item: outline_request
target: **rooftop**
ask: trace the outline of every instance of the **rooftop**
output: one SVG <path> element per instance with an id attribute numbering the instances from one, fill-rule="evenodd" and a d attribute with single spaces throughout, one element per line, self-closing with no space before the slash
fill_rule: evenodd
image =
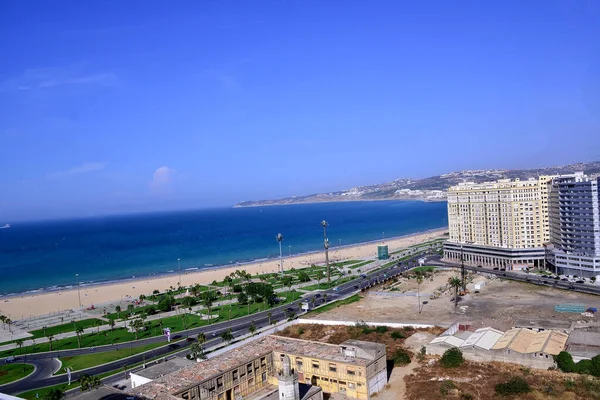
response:
<path id="1" fill-rule="evenodd" d="M 535 319 L 519 318 L 514 321 L 513 326 L 515 328 L 528 328 L 550 330 L 554 330 L 569 331 L 571 328 L 571 322 L 567 321 L 555 320 L 539 319 Z"/>
<path id="2" fill-rule="evenodd" d="M 147 373 L 150 380 L 154 374 L 157 378 L 152 382 L 140 386 L 132 390 L 131 393 L 143 395 L 151 399 L 168 399 L 167 395 L 175 393 L 192 385 L 200 383 L 208 379 L 236 368 L 259 357 L 266 356 L 274 352 L 285 353 L 334 361 L 357 365 L 365 366 L 376 358 L 370 355 L 366 358 L 344 356 L 341 351 L 341 346 L 318 342 L 287 338 L 271 335 L 244 345 L 202 362 L 192 364 L 171 372 L 161 373 L 170 370 L 170 366 L 161 367 Z M 357 341 L 346 341 L 344 345 L 357 347 L 368 353 L 376 354 L 380 351 L 385 355 L 385 345 L 376 343 Z"/>
<path id="3" fill-rule="evenodd" d="M 536 332 L 523 328 L 513 328 L 506 332 L 496 343 L 492 348 L 493 350 L 508 349 L 521 353 L 535 353 L 540 352 L 555 355 L 564 349 L 567 341 L 568 335 L 564 333 L 555 331 L 549 331 Z"/>
<path id="4" fill-rule="evenodd" d="M 175 359 L 160 363 L 132 373 L 133 374 L 149 379 L 153 380 L 181 369 L 185 366 L 192 364 L 189 362 L 184 363 L 175 361 L 179 359 Z"/>
<path id="5" fill-rule="evenodd" d="M 502 337 L 504 333 L 498 330 L 489 327 L 478 329 L 469 336 L 460 347 L 474 346 L 479 347 L 483 349 L 490 350 L 498 341 Z"/>
<path id="6" fill-rule="evenodd" d="M 569 336 L 568 341 L 567 339 L 567 344 L 569 348 L 574 345 L 600 347 L 600 333 L 577 330 L 574 330 Z"/>
<path id="7" fill-rule="evenodd" d="M 116 389 L 106 386 L 102 386 L 98 388 L 75 395 L 72 399 L 81 400 L 96 400 L 100 399 L 105 400 L 141 400 L 141 398 L 132 396 L 131 394 L 128 394 Z"/>

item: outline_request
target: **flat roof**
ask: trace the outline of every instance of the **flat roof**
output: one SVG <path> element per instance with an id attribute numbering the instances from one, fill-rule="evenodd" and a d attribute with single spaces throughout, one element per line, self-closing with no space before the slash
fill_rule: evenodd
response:
<path id="1" fill-rule="evenodd" d="M 519 318 L 514 321 L 513 326 L 515 328 L 532 328 L 550 330 L 571 330 L 571 322 L 567 321 L 556 320 L 538 319 Z"/>
<path id="2" fill-rule="evenodd" d="M 135 372 L 130 373 L 136 375 L 146 378 L 154 380 L 160 377 L 179 370 L 185 366 L 180 363 L 169 360 L 170 361 L 162 362 L 157 364 Z"/>
<path id="3" fill-rule="evenodd" d="M 573 330 L 575 331 L 571 332 L 567 341 L 567 345 L 571 346 L 574 345 L 580 345 L 587 346 L 600 347 L 600 333 L 585 331 L 577 330 Z"/>
<path id="4" fill-rule="evenodd" d="M 362 366 L 366 366 L 377 357 L 372 357 L 366 358 L 345 356 L 341 351 L 341 346 L 353 346 L 372 351 L 382 351 L 385 355 L 385 345 L 377 343 L 352 340 L 347 341 L 339 345 L 330 344 L 313 341 L 275 336 L 270 336 L 265 339 L 271 339 L 271 344 L 274 351 L 282 353 L 288 353 L 304 357 L 309 357 L 329 360 Z"/>
<path id="5" fill-rule="evenodd" d="M 448 345 L 452 347 L 460 347 L 464 342 L 464 340 L 451 335 L 449 336 L 442 336 L 434 338 L 430 343 L 431 344 L 444 344 Z"/>

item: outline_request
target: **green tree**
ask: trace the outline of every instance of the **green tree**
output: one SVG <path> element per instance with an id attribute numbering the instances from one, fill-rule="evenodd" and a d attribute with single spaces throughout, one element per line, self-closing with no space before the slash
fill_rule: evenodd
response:
<path id="1" fill-rule="evenodd" d="M 240 292 L 239 294 L 238 292 L 237 298 L 238 304 L 244 304 L 244 305 L 248 303 L 249 299 L 248 300 L 248 295 L 244 292 Z"/>
<path id="2" fill-rule="evenodd" d="M 135 336 L 135 340 L 138 340 L 138 336 L 140 331 L 144 328 L 144 322 L 142 318 L 137 318 L 132 321 L 131 326 L 134 330 Z"/>
<path id="3" fill-rule="evenodd" d="M 44 400 L 60 400 L 64 398 L 64 393 L 61 389 L 55 388 L 54 389 L 50 389 L 42 398 Z"/>
<path id="4" fill-rule="evenodd" d="M 320 282 L 324 277 L 324 272 L 320 270 L 316 273 L 315 279 L 316 278 L 318 283 L 318 287 L 320 290 Z"/>
<path id="5" fill-rule="evenodd" d="M 159 302 L 157 306 L 158 310 L 165 312 L 171 311 L 172 303 L 173 303 L 172 298 L 171 296 L 164 296 Z"/>
<path id="6" fill-rule="evenodd" d="M 81 326 L 77 326 L 75 330 L 76 335 L 78 343 L 78 348 L 81 348 L 81 337 L 84 331 L 84 330 Z"/>
<path id="7" fill-rule="evenodd" d="M 445 368 L 452 368 L 457 367 L 463 364 L 464 360 L 462 352 L 458 348 L 454 347 L 449 349 L 444 352 L 440 361 L 440 365 Z"/>
<path id="8" fill-rule="evenodd" d="M 111 319 L 109 319 L 108 324 L 110 328 L 111 332 L 114 329 L 115 325 L 115 321 Z"/>
<path id="9" fill-rule="evenodd" d="M 223 332 L 221 335 L 222 340 L 227 344 L 229 344 L 234 338 L 233 334 L 231 329 L 227 329 L 229 330 Z"/>
<path id="10" fill-rule="evenodd" d="M 196 299 L 192 297 L 188 296 L 187 296 L 182 299 L 181 304 L 183 307 L 187 308 L 191 307 L 196 304 Z"/>
<path id="11" fill-rule="evenodd" d="M 297 277 L 300 282 L 309 282 L 311 279 L 307 272 L 302 271 L 298 273 Z"/>
<path id="12" fill-rule="evenodd" d="M 292 276 L 287 275 L 282 278 L 282 282 L 283 286 L 288 288 L 287 296 L 289 297 L 289 293 L 292 285 L 293 284 L 293 280 Z"/>
<path id="13" fill-rule="evenodd" d="M 49 351 L 52 351 L 52 343 L 54 339 L 54 336 L 51 334 L 49 334 L 45 337 L 48 339 L 49 345 Z"/>
<path id="14" fill-rule="evenodd" d="M 409 364 L 411 362 L 411 358 L 410 353 L 405 350 L 401 348 L 398 348 L 393 354 L 392 358 L 395 366 L 401 366 Z"/>
<path id="15" fill-rule="evenodd" d="M 270 325 L 271 325 L 272 313 L 270 310 L 267 315 L 268 316 L 269 324 Z"/>
<path id="16" fill-rule="evenodd" d="M 203 301 L 204 308 L 205 306 L 208 312 L 208 323 L 210 326 L 212 315 L 212 311 L 213 301 L 211 296 L 210 295 L 206 295 Z"/>
<path id="17" fill-rule="evenodd" d="M 448 283 L 449 281 L 449 286 L 454 289 L 455 294 L 454 299 L 454 304 L 456 308 L 458 301 L 458 290 L 462 285 L 462 281 L 457 277 L 450 277 Z"/>
<path id="18" fill-rule="evenodd" d="M 200 344 L 201 348 L 206 341 L 206 335 L 202 332 L 198 333 L 197 342 Z"/>
<path id="19" fill-rule="evenodd" d="M 101 380 L 96 376 L 91 375 L 87 374 L 83 374 L 79 377 L 80 389 L 82 392 L 94 389 L 100 387 L 102 384 Z"/>
<path id="20" fill-rule="evenodd" d="M 24 343 L 24 340 L 22 339 L 18 339 L 15 341 L 15 345 L 19 348 L 19 355 L 21 355 L 21 350 Z"/>
<path id="21" fill-rule="evenodd" d="M 503 383 L 499 383 L 495 386 L 495 390 L 496 394 L 506 396 L 512 396 L 527 393 L 531 391 L 529 384 L 521 377 L 513 377 L 508 381 Z"/>
<path id="22" fill-rule="evenodd" d="M 554 356 L 554 359 L 559 369 L 564 372 L 574 372 L 576 368 L 575 363 L 570 353 L 565 351 L 561 351 L 558 355 Z"/>
<path id="23" fill-rule="evenodd" d="M 195 342 L 190 346 L 190 350 L 193 358 L 201 358 L 201 355 L 203 355 L 203 350 L 201 345 L 197 342 Z"/>
<path id="24" fill-rule="evenodd" d="M 255 333 L 257 329 L 257 328 L 254 321 L 252 321 L 250 326 L 249 327 L 249 332 L 253 337 Z"/>

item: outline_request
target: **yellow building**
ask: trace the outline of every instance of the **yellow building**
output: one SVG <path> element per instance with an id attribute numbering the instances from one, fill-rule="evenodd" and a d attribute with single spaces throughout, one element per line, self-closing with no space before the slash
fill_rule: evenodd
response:
<path id="1" fill-rule="evenodd" d="M 544 257 L 543 245 L 549 241 L 548 189 L 553 176 L 541 176 L 537 179 L 521 180 L 505 179 L 487 183 L 462 183 L 448 189 L 448 202 L 449 240 L 444 246 L 445 258 L 452 261 L 460 261 L 461 252 L 467 264 L 510 268 L 520 268 L 526 266 L 542 266 Z"/>
<path id="2" fill-rule="evenodd" d="M 170 368 L 157 366 L 131 374 L 133 388 L 130 392 L 139 398 L 158 400 L 233 400 L 237 399 L 268 400 L 292 399 L 299 400 L 321 400 L 324 393 L 343 393 L 349 398 L 366 400 L 384 389 L 387 382 L 386 347 L 382 344 L 350 340 L 339 345 L 273 336 L 268 336 L 223 353 L 211 359 L 170 372 Z M 283 383 L 278 379 L 286 379 Z"/>

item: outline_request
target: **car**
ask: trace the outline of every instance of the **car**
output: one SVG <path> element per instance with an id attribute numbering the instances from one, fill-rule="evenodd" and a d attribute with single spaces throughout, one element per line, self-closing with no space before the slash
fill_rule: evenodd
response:
<path id="1" fill-rule="evenodd" d="M 499 270 L 499 268 L 498 267 L 494 267 L 493 270 Z"/>
<path id="2" fill-rule="evenodd" d="M 360 288 L 359 285 L 354 285 L 353 289 L 354 288 L 355 289 L 359 289 Z"/>
<path id="3" fill-rule="evenodd" d="M 553 279 L 557 280 L 560 279 L 558 276 L 554 276 Z"/>
<path id="4" fill-rule="evenodd" d="M 336 292 L 337 292 L 341 289 L 339 287 L 335 287 L 333 290 Z"/>
<path id="5" fill-rule="evenodd" d="M 192 337 L 187 337 L 186 340 L 188 342 L 194 342 L 196 339 Z"/>
<path id="6" fill-rule="evenodd" d="M 500 271 L 506 271 L 506 268 L 500 268 Z"/>
<path id="7" fill-rule="evenodd" d="M 15 361 L 15 357 L 13 356 L 8 356 L 10 357 L 6 357 L 4 361 L 6 363 L 11 363 Z"/>
<path id="8" fill-rule="evenodd" d="M 577 280 L 575 283 L 581 284 L 586 283 L 582 280 Z"/>
<path id="9" fill-rule="evenodd" d="M 368 277 L 364 274 L 361 274 L 360 277 L 362 278 L 366 278 Z"/>
<path id="10" fill-rule="evenodd" d="M 321 294 L 315 294 L 314 298 L 315 297 L 316 298 L 320 298 L 321 296 Z"/>
<path id="11" fill-rule="evenodd" d="M 559 280 L 564 281 L 568 281 L 568 279 L 566 278 L 562 278 Z"/>

